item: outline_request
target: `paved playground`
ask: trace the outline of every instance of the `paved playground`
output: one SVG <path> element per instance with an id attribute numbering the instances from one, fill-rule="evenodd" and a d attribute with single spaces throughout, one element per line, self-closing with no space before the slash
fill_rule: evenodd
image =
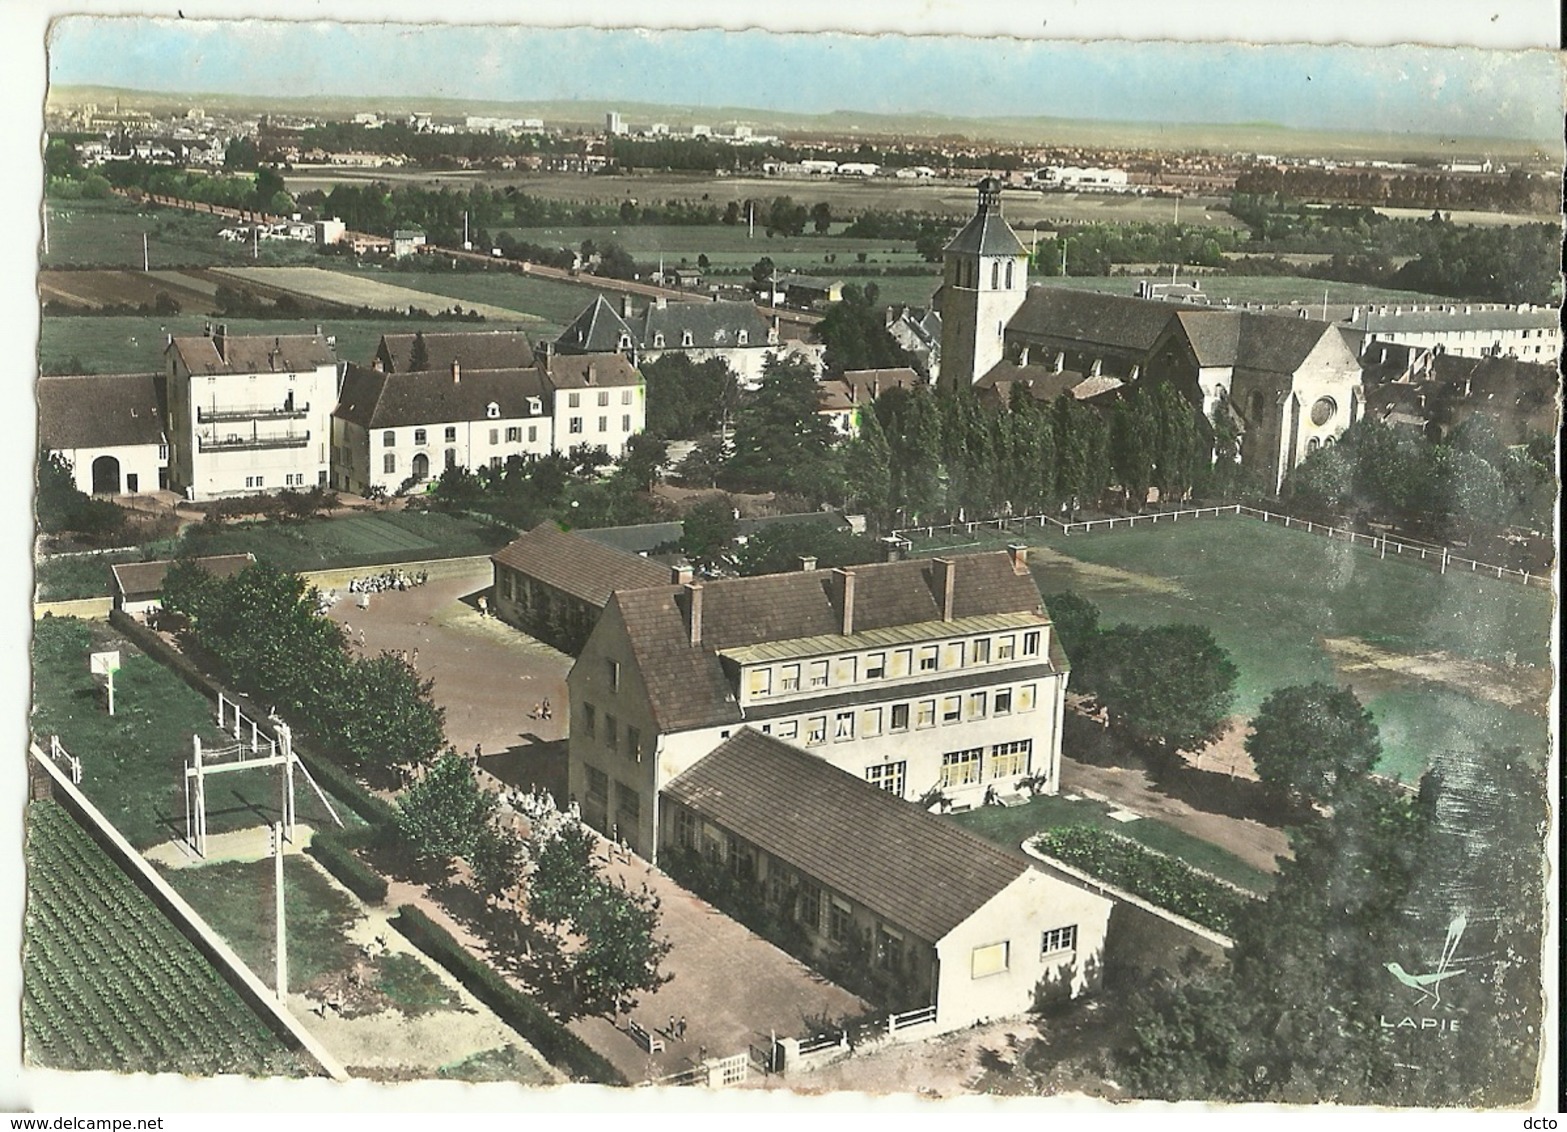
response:
<path id="1" fill-rule="evenodd" d="M 340 599 L 328 615 L 345 626 L 354 645 L 371 655 L 384 650 L 406 652 L 422 676 L 434 680 L 433 698 L 445 709 L 447 736 L 463 752 L 482 745 L 482 766 L 510 786 L 527 789 L 534 778 L 547 785 L 560 770 L 568 717 L 565 679 L 572 658 L 534 640 L 496 618 L 479 613 L 477 597 L 487 593 L 492 577 L 487 564 L 410 589 L 370 595 L 367 609 L 339 586 Z M 634 1081 L 680 1072 L 702 1059 L 743 1053 L 749 1045 L 765 1046 L 771 1034 L 800 1037 L 814 1028 L 810 1020 L 858 1015 L 868 1008 L 859 998 L 824 979 L 635 857 L 605 867 L 635 889 L 646 883 L 660 901 L 663 933 L 673 945 L 662 969 L 674 977 L 655 992 L 644 995 L 631 1017 L 665 1041 L 664 1051 L 650 1056 L 629 1034 L 628 1019 L 584 1018 L 571 1027 Z M 665 1035 L 671 1017 L 688 1020 L 684 1042 Z M 547 698 L 553 708 L 549 720 L 528 718 L 533 709 Z M 457 923 L 446 924 L 460 938 L 470 939 Z"/>

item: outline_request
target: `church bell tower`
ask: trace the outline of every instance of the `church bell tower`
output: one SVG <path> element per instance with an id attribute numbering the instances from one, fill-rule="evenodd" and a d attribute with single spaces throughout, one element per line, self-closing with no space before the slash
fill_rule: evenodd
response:
<path id="1" fill-rule="evenodd" d="M 1027 252 L 1001 214 L 1002 182 L 989 176 L 977 185 L 978 206 L 975 215 L 944 250 L 944 279 L 939 298 L 942 326 L 941 383 L 955 385 L 974 383 L 1003 358 L 1005 326 L 1024 301 L 1027 291 Z"/>

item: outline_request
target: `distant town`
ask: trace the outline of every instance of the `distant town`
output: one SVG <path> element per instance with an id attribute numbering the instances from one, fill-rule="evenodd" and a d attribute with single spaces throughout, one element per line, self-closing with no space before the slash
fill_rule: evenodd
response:
<path id="1" fill-rule="evenodd" d="M 749 122 L 371 111 L 317 117 L 158 95 L 90 102 L 56 92 L 49 105 L 40 294 L 38 517 L 23 1036 L 33 1066 L 271 1077 L 678 1086 L 1445 1106 L 1530 1104 L 1545 1010 L 1538 988 L 1561 354 L 1559 159 L 1546 155 L 1217 153 L 812 131 Z"/>

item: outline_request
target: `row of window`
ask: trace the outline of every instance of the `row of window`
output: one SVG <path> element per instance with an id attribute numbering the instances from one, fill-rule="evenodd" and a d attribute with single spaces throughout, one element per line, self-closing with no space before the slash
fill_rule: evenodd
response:
<path id="1" fill-rule="evenodd" d="M 845 708 L 836 712 L 761 724 L 761 731 L 794 742 L 802 738 L 806 747 L 864 739 L 945 725 L 963 723 L 1033 711 L 1037 703 L 1037 684 L 1031 683 L 1019 686 L 952 694 L 896 704 L 861 708 Z"/>
<path id="2" fill-rule="evenodd" d="M 834 658 L 753 667 L 747 670 L 747 688 L 752 699 L 903 677 L 949 671 L 1040 656 L 1044 645 L 1043 630 L 1028 630 L 1021 633 L 995 634 L 899 649 L 845 655 Z"/>
<path id="3" fill-rule="evenodd" d="M 597 406 L 602 407 L 608 407 L 611 403 L 611 394 L 609 390 L 600 390 L 597 394 Z M 581 392 L 569 392 L 567 402 L 568 408 L 580 408 L 582 405 Z M 630 406 L 633 402 L 633 393 L 630 387 L 622 389 L 620 397 L 620 404 Z M 535 399 L 529 399 L 531 404 Z"/>
<path id="4" fill-rule="evenodd" d="M 939 783 L 942 790 L 976 785 L 983 781 L 987 757 L 983 746 L 943 754 Z M 989 781 L 1014 778 L 1028 772 L 1032 747 L 1031 738 L 992 745 L 988 754 Z M 902 760 L 869 766 L 864 775 L 868 783 L 900 797 L 904 795 L 907 778 L 907 761 Z"/>
<path id="5" fill-rule="evenodd" d="M 519 443 L 523 440 L 524 426 L 507 426 L 504 430 L 505 442 L 509 444 Z M 417 446 L 429 444 L 428 429 L 422 427 L 413 429 L 413 443 Z M 458 428 L 454 426 L 445 426 L 443 430 L 443 443 L 455 443 L 458 439 Z M 390 448 L 396 445 L 396 430 L 385 430 L 383 434 L 383 447 Z M 493 446 L 501 443 L 502 428 L 496 427 L 488 430 L 489 444 Z M 530 443 L 538 442 L 538 425 L 526 426 L 527 438 Z"/>
<path id="6" fill-rule="evenodd" d="M 640 730 L 636 727 L 628 725 L 622 730 L 620 722 L 615 715 L 607 712 L 603 713 L 601 730 L 599 724 L 599 713 L 592 703 L 583 703 L 582 720 L 583 735 L 590 740 L 602 737 L 603 745 L 612 752 L 618 753 L 622 752 L 640 762 L 643 754 Z"/>
<path id="7" fill-rule="evenodd" d="M 1013 289 L 1014 283 L 1015 260 L 1009 259 L 1004 262 L 998 259 L 990 263 L 990 289 Z M 981 263 L 976 260 L 958 260 L 955 282 L 956 286 L 976 289 L 980 286 L 981 272 Z"/>
<path id="8" fill-rule="evenodd" d="M 974 948 L 971 955 L 972 979 L 978 979 L 1005 972 L 1010 969 L 1010 940 Z M 1077 945 L 1077 925 L 1072 925 L 1048 930 L 1042 933 L 1040 958 L 1061 959 L 1075 952 Z"/>
<path id="9" fill-rule="evenodd" d="M 616 825 L 634 826 L 640 818 L 640 792 L 616 780 L 614 784 L 615 802 L 614 812 Z M 611 779 L 607 773 L 590 765 L 586 765 L 586 799 L 597 808 L 609 812 Z"/>
<path id="10" fill-rule="evenodd" d="M 583 434 L 584 419 L 579 416 L 573 416 L 568 419 L 568 433 L 573 434 Z M 621 418 L 620 431 L 629 434 L 632 430 L 632 416 L 624 413 Z M 609 416 L 598 416 L 597 421 L 597 432 L 604 433 L 609 431 Z"/>

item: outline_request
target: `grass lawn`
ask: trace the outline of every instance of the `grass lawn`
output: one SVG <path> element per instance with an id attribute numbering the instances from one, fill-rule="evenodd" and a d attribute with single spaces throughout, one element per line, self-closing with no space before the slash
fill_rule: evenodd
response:
<path id="1" fill-rule="evenodd" d="M 1308 533 L 1242 518 L 1221 518 L 1066 536 L 1033 530 L 1026 537 L 1054 554 L 1036 554 L 1033 570 L 1043 593 L 1075 590 L 1100 606 L 1103 624 L 1191 622 L 1207 626 L 1240 668 L 1235 711 L 1248 716 L 1274 688 L 1317 680 L 1346 683 L 1325 643 L 1338 637 L 1362 641 L 1398 658 L 1438 651 L 1499 666 L 1511 652 L 1522 665 L 1548 665 L 1552 596 L 1541 589 L 1461 573 L 1448 575 Z M 1354 675 L 1358 692 L 1379 723 L 1385 752 L 1379 769 L 1412 782 L 1429 766 L 1471 759 L 1479 752 L 1515 744 L 1542 757 L 1549 748 L 1544 708 L 1510 707 L 1472 692 L 1461 678 L 1441 683 L 1395 672 Z M 916 550 L 927 553 L 935 542 L 988 548 L 1016 536 L 989 533 L 917 543 Z"/>
<path id="2" fill-rule="evenodd" d="M 34 579 L 37 601 L 62 601 L 105 596 L 111 592 L 110 564 L 147 560 L 147 555 L 137 548 L 103 554 L 47 558 L 35 563 Z"/>
<path id="3" fill-rule="evenodd" d="M 509 529 L 488 526 L 475 520 L 437 512 L 387 511 L 290 522 L 265 522 L 230 526 L 210 533 L 203 527 L 190 528 L 185 537 L 195 552 L 205 555 L 249 553 L 287 570 L 302 571 L 366 565 L 424 558 L 449 558 L 492 553 L 514 536 Z"/>
<path id="4" fill-rule="evenodd" d="M 31 730 L 43 746 L 52 733 L 83 763 L 82 790 L 131 843 L 141 849 L 184 836 L 184 768 L 192 752 L 192 734 L 198 734 L 208 749 L 233 742 L 217 731 L 211 704 L 169 670 L 137 651 L 106 625 L 50 616 L 35 623 L 33 647 L 34 701 Z M 230 771 L 208 779 L 208 830 L 212 834 L 268 824 L 280 819 L 281 779 L 277 770 Z M 101 681 L 88 673 L 89 653 L 117 649 L 121 651 L 122 667 L 115 677 L 116 715 L 109 718 Z M 332 820 L 307 782 L 296 785 L 297 820 L 320 829 L 333 826 Z M 335 798 L 332 805 L 347 823 L 359 823 L 352 811 Z"/>
<path id="5" fill-rule="evenodd" d="M 1224 849 L 1155 820 L 1144 818 L 1126 824 L 1109 819 L 1110 807 L 1089 799 L 1071 801 L 1059 796 L 1038 796 L 1018 807 L 985 806 L 964 813 L 951 815 L 950 820 L 995 843 L 1014 848 L 1038 833 L 1065 826 L 1088 825 L 1128 837 L 1251 892 L 1263 894 L 1271 888 L 1271 877 Z"/>
<path id="6" fill-rule="evenodd" d="M 163 371 L 166 334 L 200 335 L 211 318 L 197 314 L 184 314 L 170 318 L 137 315 L 47 316 L 42 319 L 39 350 L 41 369 L 51 372 L 122 373 Z M 408 319 L 390 315 L 376 319 L 224 319 L 231 335 L 313 334 L 318 324 L 326 335 L 335 337 L 338 358 L 368 365 L 382 334 L 420 331 L 432 332 L 532 328 L 500 323 L 446 319 Z"/>
<path id="7" fill-rule="evenodd" d="M 765 206 L 758 208 L 758 224 L 748 237 L 746 225 L 639 225 L 508 229 L 515 239 L 550 247 L 578 248 L 588 239 L 598 245 L 618 243 L 640 262 L 655 262 L 662 256 L 667 267 L 684 265 L 696 268 L 699 255 L 707 255 L 711 268 L 748 269 L 764 256 L 770 257 L 779 267 L 815 274 L 827 274 L 858 262 L 857 255 L 864 253 L 868 264 L 887 266 L 921 266 L 937 272 L 939 265 L 926 265 L 911 241 L 838 236 L 847 225 L 835 223 L 830 234 L 818 235 L 811 231 L 799 236 L 767 235 L 760 218 Z"/>
<path id="8" fill-rule="evenodd" d="M 163 871 L 165 878 L 202 916 L 266 985 L 275 985 L 274 861 L 267 859 L 256 861 L 235 861 Z M 289 990 L 298 991 L 353 964 L 359 950 L 344 934 L 362 916 L 351 900 L 328 881 L 310 862 L 292 856 L 284 858 Z"/>
<path id="9" fill-rule="evenodd" d="M 310 1073 L 160 910 L 60 805 L 48 800 L 30 804 L 26 816 L 27 910 L 23 951 L 22 1025 L 26 1061 L 60 1070 L 304 1076 Z"/>

